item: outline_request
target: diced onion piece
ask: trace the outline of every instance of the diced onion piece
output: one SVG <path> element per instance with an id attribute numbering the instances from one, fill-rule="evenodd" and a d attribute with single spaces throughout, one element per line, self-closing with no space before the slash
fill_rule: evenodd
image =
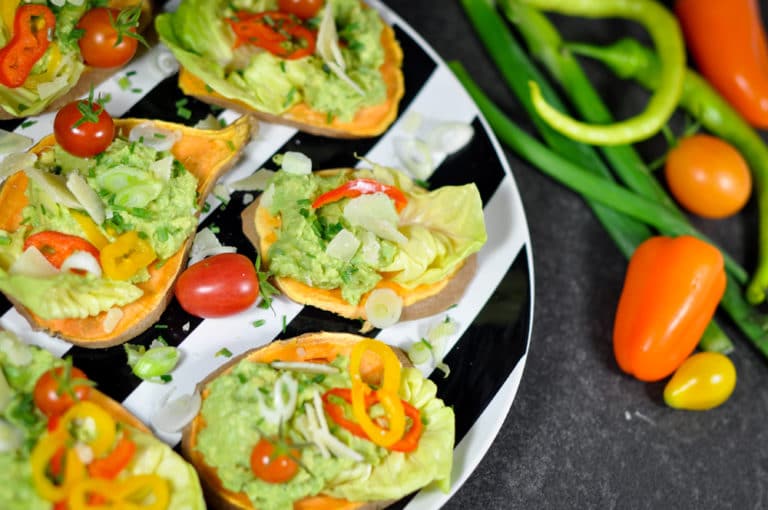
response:
<path id="1" fill-rule="evenodd" d="M 173 146 L 181 137 L 181 132 L 178 130 L 170 130 L 158 127 L 151 122 L 144 122 L 135 126 L 129 133 L 129 141 L 133 141 L 140 142 L 158 151 L 169 151 Z"/>
<path id="2" fill-rule="evenodd" d="M 38 95 L 42 98 L 49 98 L 57 94 L 69 86 L 69 78 L 66 74 L 49 81 L 40 82 L 37 86 Z"/>
<path id="3" fill-rule="evenodd" d="M 14 152 L 9 154 L 0 160 L 0 181 L 18 171 L 33 167 L 37 159 L 37 155 L 26 152 Z"/>
<path id="4" fill-rule="evenodd" d="M 22 152 L 27 150 L 33 143 L 33 139 L 13 132 L 2 129 L 0 129 L 0 155 L 3 155 Z"/>
<path id="5" fill-rule="evenodd" d="M 424 364 L 428 362 L 432 359 L 432 350 L 428 344 L 422 341 L 418 341 L 410 346 L 407 352 L 408 357 L 413 364 L 416 365 Z"/>
<path id="6" fill-rule="evenodd" d="M 331 257 L 347 262 L 354 256 L 361 244 L 361 242 L 353 233 L 346 229 L 341 229 L 328 244 L 325 251 Z"/>
<path id="7" fill-rule="evenodd" d="M 40 277 L 44 278 L 54 276 L 60 272 L 58 268 L 51 264 L 45 256 L 41 253 L 39 249 L 34 246 L 30 246 L 22 252 L 22 253 L 13 263 L 9 269 L 9 274 L 16 274 L 34 277 Z"/>
<path id="8" fill-rule="evenodd" d="M 346 69 L 346 65 L 338 41 L 338 36 L 335 21 L 333 14 L 332 2 L 326 2 L 323 12 L 322 19 L 319 26 L 317 36 L 316 52 L 323 60 L 327 64 L 335 63 L 342 71 Z"/>
<path id="9" fill-rule="evenodd" d="M 372 266 L 377 266 L 379 262 L 381 247 L 381 245 L 376 235 L 369 231 L 365 230 L 362 234 L 362 238 L 361 257 L 364 262 Z"/>
<path id="10" fill-rule="evenodd" d="M 111 333 L 115 329 L 117 325 L 124 316 L 124 312 L 119 308 L 113 307 L 106 312 L 105 317 L 102 323 L 105 333 Z"/>
<path id="11" fill-rule="evenodd" d="M 242 198 L 242 203 L 243 205 L 247 205 L 253 202 L 255 198 L 255 196 L 251 193 L 245 193 Z"/>
<path id="12" fill-rule="evenodd" d="M 200 392 L 196 391 L 190 395 L 186 394 L 169 401 L 170 391 L 161 401 L 159 407 L 150 419 L 151 424 L 154 429 L 169 434 L 176 433 L 182 429 L 198 414 L 201 404 Z"/>
<path id="13" fill-rule="evenodd" d="M 260 169 L 251 175 L 242 179 L 236 181 L 229 184 L 230 189 L 234 191 L 260 191 L 265 190 L 270 180 L 275 173 L 274 171 L 265 169 Z"/>
<path id="14" fill-rule="evenodd" d="M 14 392 L 13 392 L 4 375 L 2 370 L 0 370 L 0 414 L 2 414 L 10 401 L 12 400 Z"/>
<path id="15" fill-rule="evenodd" d="M 88 445 L 79 441 L 74 444 L 74 450 L 79 459 L 86 465 L 91 463 L 94 459 L 94 453 L 92 448 Z"/>
<path id="16" fill-rule="evenodd" d="M 442 152 L 448 155 L 458 151 L 464 147 L 472 138 L 474 134 L 474 129 L 470 124 L 458 122 L 441 122 L 434 127 L 427 135 L 426 142 L 429 148 L 433 151 Z"/>
<path id="17" fill-rule="evenodd" d="M 409 241 L 397 228 L 399 217 L 392 200 L 385 193 L 375 193 L 360 196 L 349 200 L 344 207 L 343 214 L 353 227 L 358 226 L 370 231 L 379 237 L 403 245 Z"/>
<path id="18" fill-rule="evenodd" d="M 209 113 L 205 118 L 197 122 L 194 126 L 196 129 L 213 130 L 218 130 L 222 127 L 217 118 L 213 114 Z"/>
<path id="19" fill-rule="evenodd" d="M 106 217 L 104 205 L 98 194 L 87 182 L 81 175 L 75 172 L 72 172 L 67 176 L 66 187 L 78 201 L 86 212 L 97 225 L 103 223 Z"/>
<path id="20" fill-rule="evenodd" d="M 222 253 L 235 253 L 237 248 L 229 246 L 223 246 L 213 232 L 207 226 L 198 232 L 195 236 L 191 250 L 188 265 L 191 265 L 210 256 Z"/>
<path id="21" fill-rule="evenodd" d="M 97 277 L 102 277 L 102 270 L 99 261 L 90 252 L 82 251 L 75 251 L 63 261 L 60 269 L 61 271 L 80 270 L 90 273 Z"/>
<path id="22" fill-rule="evenodd" d="M 150 169 L 154 174 L 158 178 L 163 181 L 167 182 L 171 179 L 174 157 L 170 155 L 155 161 L 150 164 Z"/>
<path id="23" fill-rule="evenodd" d="M 311 173 L 312 164 L 311 159 L 302 153 L 294 151 L 289 151 L 283 154 L 281 167 L 285 172 L 296 175 L 307 175 Z"/>
<path id="24" fill-rule="evenodd" d="M 33 359 L 32 348 L 27 344 L 23 342 L 12 332 L 5 330 L 0 330 L 0 352 L 5 354 L 7 362 L 15 366 L 24 366 L 30 363 Z"/>
<path id="25" fill-rule="evenodd" d="M 402 312 L 403 302 L 402 298 L 394 291 L 388 288 L 380 288 L 372 290 L 364 305 L 367 320 L 375 327 L 381 329 L 396 324 L 399 320 Z"/>
<path id="26" fill-rule="evenodd" d="M 23 436 L 22 431 L 15 426 L 1 418 L 0 419 L 0 453 L 11 452 L 18 449 L 21 445 L 23 440 Z"/>
<path id="27" fill-rule="evenodd" d="M 338 372 L 338 369 L 334 366 L 322 363 L 304 362 L 296 362 L 274 361 L 269 364 L 275 369 L 289 370 L 309 373 L 324 374 L 333 374 Z"/>
<path id="28" fill-rule="evenodd" d="M 225 203 L 230 200 L 231 192 L 229 186 L 223 183 L 217 183 L 214 187 L 212 192 L 214 196 L 215 196 L 221 201 Z"/>
<path id="29" fill-rule="evenodd" d="M 180 65 L 178 61 L 171 51 L 164 48 L 161 48 L 157 53 L 155 60 L 155 64 L 157 68 L 162 74 L 164 76 L 170 76 L 176 73 L 179 69 Z"/>
<path id="30" fill-rule="evenodd" d="M 264 192 L 262 193 L 259 205 L 261 207 L 270 208 L 272 205 L 274 197 L 275 188 L 273 184 L 270 184 Z"/>
<path id="31" fill-rule="evenodd" d="M 431 176 L 435 169 L 431 151 L 428 145 L 423 141 L 417 138 L 409 137 L 396 137 L 393 142 L 395 152 L 398 158 L 412 176 L 418 179 L 426 180 Z"/>
<path id="32" fill-rule="evenodd" d="M 64 207 L 78 209 L 83 207 L 77 199 L 67 187 L 64 176 L 52 174 L 34 167 L 23 168 L 28 177 L 57 203 Z"/>

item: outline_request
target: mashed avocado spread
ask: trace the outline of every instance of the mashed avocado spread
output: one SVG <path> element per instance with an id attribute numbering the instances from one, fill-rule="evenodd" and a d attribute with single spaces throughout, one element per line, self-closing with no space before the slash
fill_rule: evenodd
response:
<path id="1" fill-rule="evenodd" d="M 225 489 L 247 494 L 254 507 L 263 510 L 291 510 L 294 501 L 320 493 L 353 501 L 376 501 L 400 498 L 433 482 L 442 490 L 447 490 L 449 485 L 454 434 L 453 411 L 436 398 L 436 386 L 415 369 L 403 368 L 400 396 L 419 409 L 424 427 L 417 449 L 408 453 L 390 451 L 354 435 L 327 418 L 329 431 L 359 458 L 354 459 L 333 449 L 320 448 L 314 441 L 316 401 L 330 388 L 349 388 L 348 359 L 340 355 L 330 364 L 339 371 L 328 375 L 291 370 L 274 369 L 271 365 L 243 360 L 208 384 L 201 411 L 205 424 L 197 438 L 197 448 L 208 465 L 215 467 Z M 250 469 L 251 451 L 261 438 L 272 440 L 278 437 L 297 447 L 301 467 L 293 478 L 283 483 L 270 483 L 257 478 Z M 283 412 L 284 421 L 275 417 L 278 411 Z M 373 405 L 370 413 L 375 414 L 378 405 Z M 280 407 L 278 400 L 288 403 Z"/>
<path id="2" fill-rule="evenodd" d="M 235 36 L 227 20 L 240 11 L 255 13 L 278 10 L 278 0 L 183 0 L 176 12 L 159 15 L 156 19 L 156 26 L 162 42 L 168 46 L 182 65 L 205 82 L 210 89 L 226 97 L 242 101 L 256 109 L 279 115 L 298 103 L 306 103 L 314 110 L 326 113 L 329 120 L 336 118 L 348 122 L 361 107 L 383 103 L 386 98 L 386 86 L 378 69 L 384 61 L 384 52 L 380 42 L 383 24 L 378 14 L 373 8 L 364 7 L 359 0 L 330 0 L 340 42 L 339 46 L 346 65 L 345 73 L 355 85 L 350 84 L 330 69 L 319 56 L 314 55 L 293 59 L 285 59 L 249 44 L 235 47 Z M 317 30 L 323 10 L 307 22 L 310 28 Z"/>
<path id="3" fill-rule="evenodd" d="M 147 145 L 117 137 L 105 151 L 92 158 L 79 158 L 54 145 L 41 153 L 35 163 L 37 174 L 50 178 L 29 178 L 25 193 L 29 202 L 22 211 L 22 227 L 11 233 L 0 233 L 0 289 L 44 319 L 83 318 L 135 301 L 144 294 L 135 284 L 149 279 L 149 272 L 145 266 L 126 279 L 112 279 L 91 274 L 80 275 L 67 271 L 45 276 L 14 273 L 10 268 L 21 255 L 26 237 L 39 232 L 52 231 L 82 237 L 101 250 L 104 244 L 113 242 L 122 234 L 133 231 L 150 245 L 159 263 L 175 254 L 196 228 L 197 179 L 166 151 L 158 151 Z M 70 174 L 77 174 L 85 181 L 104 212 L 104 221 L 98 224 L 81 204 L 70 194 L 65 185 Z M 70 196 L 70 203 L 63 203 L 60 193 Z"/>
<path id="4" fill-rule="evenodd" d="M 48 420 L 35 406 L 32 394 L 37 380 L 46 371 L 57 366 L 62 366 L 63 361 L 47 351 L 37 347 L 24 344 L 10 332 L 0 330 L 0 433 L 3 437 L 3 444 L 10 444 L 9 438 L 14 437 L 18 439 L 13 448 L 0 451 L 0 507 L 4 510 L 53 510 L 54 504 L 39 497 L 33 483 L 30 454 L 38 439 L 46 429 Z M 166 445 L 150 435 L 131 429 L 131 438 L 136 445 L 136 452 L 123 473 L 133 475 L 154 473 L 166 479 L 170 485 L 170 500 L 167 510 L 203 510 L 205 507 L 197 474 L 192 467 Z"/>

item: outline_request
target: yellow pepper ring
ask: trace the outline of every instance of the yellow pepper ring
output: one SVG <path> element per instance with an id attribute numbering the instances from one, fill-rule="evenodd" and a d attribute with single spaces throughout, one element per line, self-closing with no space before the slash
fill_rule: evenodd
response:
<path id="1" fill-rule="evenodd" d="M 401 439 L 405 431 L 405 415 L 402 403 L 398 395 L 400 383 L 401 368 L 400 363 L 393 351 L 384 343 L 370 339 L 366 339 L 357 343 L 353 348 L 350 355 L 349 371 L 351 380 L 351 394 L 353 415 L 371 441 L 380 446 L 387 447 Z M 383 371 L 381 385 L 376 392 L 379 402 L 383 409 L 389 425 L 388 429 L 381 428 L 373 422 L 368 414 L 365 402 L 365 396 L 370 390 L 369 386 L 362 380 L 360 370 L 363 354 L 369 350 L 377 354 L 381 358 L 383 365 Z"/>
<path id="2" fill-rule="evenodd" d="M 99 504 L 98 508 L 108 508 L 118 510 L 166 510 L 170 500 L 170 491 L 167 480 L 155 474 L 144 474 L 129 477 L 121 480 L 112 480 L 97 478 L 91 478 L 83 480 L 75 485 L 70 492 L 67 499 L 67 503 L 70 510 L 87 510 L 96 508 L 88 502 L 93 495 L 101 496 L 109 506 Z"/>
<path id="3" fill-rule="evenodd" d="M 79 421 L 93 426 L 92 437 L 89 436 L 85 442 L 92 450 L 95 457 L 101 457 L 111 450 L 115 442 L 116 436 L 116 422 L 108 412 L 93 402 L 87 401 L 80 401 L 72 406 L 64 415 L 57 429 L 68 433 L 74 421 Z"/>
<path id="4" fill-rule="evenodd" d="M 83 232 L 87 240 L 99 250 L 103 249 L 109 242 L 108 238 L 104 235 L 96 223 L 92 220 L 90 216 L 79 211 L 73 210 L 72 209 L 71 214 L 78 224 Z"/>
<path id="5" fill-rule="evenodd" d="M 30 456 L 30 463 L 33 483 L 39 496 L 48 501 L 59 501 L 65 498 L 75 484 L 86 478 L 86 468 L 79 456 L 74 451 L 68 451 L 65 458 L 63 478 L 59 484 L 54 484 L 47 476 L 48 467 L 52 459 L 61 448 L 65 447 L 68 436 L 65 429 L 58 428 L 56 432 L 43 434 L 34 446 Z"/>
<path id="6" fill-rule="evenodd" d="M 101 264 L 105 277 L 115 280 L 125 280 L 129 279 L 142 269 L 149 265 L 157 256 L 149 242 L 141 238 L 136 231 L 128 231 L 119 236 L 114 242 L 108 244 L 101 249 L 100 256 Z"/>

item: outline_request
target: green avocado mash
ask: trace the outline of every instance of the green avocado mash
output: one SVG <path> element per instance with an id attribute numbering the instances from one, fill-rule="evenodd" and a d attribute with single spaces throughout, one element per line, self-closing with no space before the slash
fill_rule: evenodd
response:
<path id="1" fill-rule="evenodd" d="M 340 356 L 330 364 L 339 371 L 332 374 L 320 374 L 289 370 L 277 370 L 266 364 L 243 360 L 208 385 L 209 393 L 203 403 L 201 412 L 206 424 L 197 437 L 197 447 L 208 465 L 215 467 L 224 487 L 235 492 L 245 492 L 255 508 L 262 510 L 291 510 L 295 500 L 320 493 L 356 501 L 371 501 L 397 499 L 432 483 L 445 492 L 449 488 L 454 438 L 454 418 L 452 410 L 436 397 L 436 386 L 415 369 L 403 368 L 400 396 L 419 409 L 424 427 L 417 449 L 409 453 L 392 452 L 354 435 L 327 418 L 330 433 L 362 457 L 357 460 L 332 452 L 324 454 L 313 435 L 318 426 L 308 414 L 316 399 L 331 388 L 350 388 L 347 357 Z M 263 436 L 271 441 L 278 436 L 298 446 L 301 467 L 293 479 L 283 483 L 269 483 L 255 477 L 250 468 L 251 451 Z M 276 400 L 291 402 L 290 385 L 296 390 L 295 406 L 289 404 L 285 421 L 275 419 Z M 374 405 L 370 412 L 375 413 L 378 406 Z"/>
<path id="2" fill-rule="evenodd" d="M 383 272 L 395 273 L 392 280 L 408 288 L 437 282 L 448 276 L 467 257 L 480 249 L 487 239 L 481 200 L 476 185 L 450 186 L 431 191 L 421 188 L 405 175 L 393 169 L 375 165 L 371 168 L 330 175 L 294 175 L 281 170 L 274 175 L 268 188 L 268 207 L 271 214 L 282 218 L 278 236 L 265 258 L 272 273 L 280 277 L 290 277 L 316 288 L 341 290 L 343 300 L 356 305 L 362 296 L 377 285 Z M 311 204 L 318 196 L 355 178 L 368 178 L 397 187 L 405 193 L 409 204 L 398 214 L 397 228 L 403 238 L 400 242 L 384 239 L 360 225 L 353 225 L 343 212 L 349 198 L 314 209 Z M 360 246 L 348 261 L 327 254 L 328 245 L 341 229 L 351 231 L 360 242 Z"/>
<path id="3" fill-rule="evenodd" d="M 197 227 L 197 179 L 166 151 L 158 151 L 146 145 L 117 137 L 105 151 L 92 158 L 80 158 L 67 153 L 57 144 L 42 153 L 35 164 L 38 169 L 61 180 L 50 187 L 41 185 L 34 179 L 29 178 L 26 192 L 29 202 L 22 212 L 24 227 L 4 236 L 9 240 L 0 244 L 0 289 L 44 319 L 83 318 L 130 303 L 142 296 L 143 291 L 134 284 L 149 279 L 149 272 L 143 268 L 128 280 L 113 280 L 88 273 L 84 276 L 65 271 L 51 276 L 35 276 L 10 272 L 11 265 L 22 253 L 24 238 L 40 231 L 56 231 L 89 239 L 93 237 L 72 213 L 88 214 L 81 209 L 68 207 L 56 198 L 56 193 L 69 191 L 54 188 L 63 188 L 66 177 L 73 173 L 80 175 L 95 193 L 105 211 L 105 220 L 95 228 L 110 242 L 125 232 L 135 231 L 151 245 L 160 262 L 176 253 Z"/>
<path id="4" fill-rule="evenodd" d="M 10 450 L 0 452 L 0 507 L 4 510 L 51 510 L 54 505 L 38 496 L 33 484 L 29 456 L 38 438 L 46 430 L 47 418 L 35 407 L 32 394 L 37 379 L 46 371 L 56 366 L 61 366 L 64 362 L 45 350 L 21 343 L 11 332 L 0 331 L 0 377 L 7 383 L 7 387 L 0 382 L 0 433 L 20 434 L 21 440 L 18 446 Z M 154 473 L 169 481 L 171 488 L 171 499 L 167 510 L 203 510 L 205 506 L 199 481 L 193 468 L 165 444 L 148 434 L 133 430 L 131 436 L 137 447 L 133 458 L 125 473 L 133 475 Z"/>
<path id="5" fill-rule="evenodd" d="M 348 122 L 361 107 L 378 104 L 386 99 L 386 86 L 378 69 L 384 61 L 384 52 L 380 42 L 383 23 L 374 9 L 363 7 L 360 0 L 331 0 L 342 55 L 346 64 L 346 74 L 359 89 L 345 81 L 332 71 L 317 54 L 295 59 L 284 59 L 248 44 L 235 48 L 235 35 L 226 20 L 239 11 L 258 12 L 278 10 L 277 0 L 183 0 L 175 12 L 162 14 L 156 18 L 156 27 L 162 42 L 168 46 L 182 65 L 205 82 L 210 89 L 226 97 L 242 101 L 258 110 L 274 114 L 280 114 L 296 104 L 305 102 L 314 110 L 326 113 L 329 119 L 337 118 Z M 308 22 L 316 29 L 323 11 Z"/>

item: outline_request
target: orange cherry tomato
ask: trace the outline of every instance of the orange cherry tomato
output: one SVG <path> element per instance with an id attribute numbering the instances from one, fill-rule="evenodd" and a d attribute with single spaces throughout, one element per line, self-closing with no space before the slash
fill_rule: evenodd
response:
<path id="1" fill-rule="evenodd" d="M 293 14 L 302 19 L 308 19 L 316 16 L 323 4 L 323 0 L 278 0 L 279 11 Z"/>
<path id="2" fill-rule="evenodd" d="M 672 195 L 686 209 L 700 216 L 708 218 L 723 218 L 734 214 L 743 208 L 750 196 L 752 188 L 752 178 L 746 162 L 740 153 L 732 146 L 721 139 L 705 134 L 696 134 L 683 139 L 669 152 L 665 167 L 665 176 Z"/>
<path id="3" fill-rule="evenodd" d="M 269 483 L 283 483 L 292 479 L 298 471 L 299 466 L 296 460 L 299 456 L 298 450 L 290 448 L 281 443 L 273 442 L 265 438 L 261 438 L 252 451 L 250 461 L 252 470 L 255 476 Z"/>

